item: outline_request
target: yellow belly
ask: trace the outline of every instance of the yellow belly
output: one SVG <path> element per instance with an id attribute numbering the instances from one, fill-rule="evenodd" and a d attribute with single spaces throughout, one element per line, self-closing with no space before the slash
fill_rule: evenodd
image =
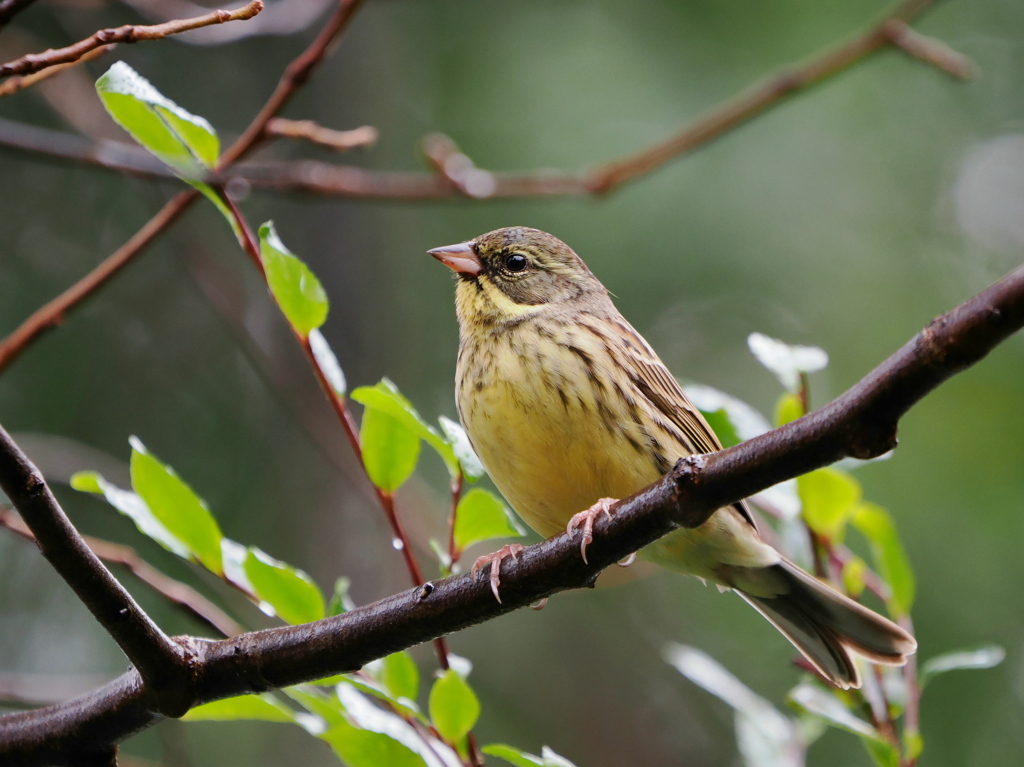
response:
<path id="1" fill-rule="evenodd" d="M 602 497 L 623 498 L 654 482 L 661 474 L 644 430 L 627 411 L 617 412 L 615 398 L 598 397 L 601 387 L 590 379 L 578 356 L 553 343 L 537 356 L 521 346 L 522 339 L 513 335 L 482 350 L 464 349 L 460 361 L 457 391 L 460 415 L 476 451 L 500 492 L 529 526 L 546 537 L 563 531 L 570 518 Z M 750 526 L 733 508 L 720 510 L 698 529 L 675 532 L 644 550 L 643 557 L 671 569 L 729 585 L 721 566 L 763 566 L 777 561 L 777 554 L 762 542 Z M 671 462 L 684 455 L 681 447 L 677 455 L 664 456 Z"/>

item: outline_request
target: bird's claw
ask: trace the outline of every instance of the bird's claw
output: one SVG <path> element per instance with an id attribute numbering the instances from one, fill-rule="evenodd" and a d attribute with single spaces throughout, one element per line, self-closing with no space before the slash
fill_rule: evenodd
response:
<path id="1" fill-rule="evenodd" d="M 588 509 L 575 514 L 570 520 L 565 531 L 571 536 L 577 528 L 582 526 L 582 536 L 580 549 L 583 561 L 588 564 L 586 553 L 586 548 L 593 540 L 593 526 L 598 516 L 604 514 L 611 519 L 611 506 L 619 499 L 607 498 L 601 498 Z"/>
<path id="2" fill-rule="evenodd" d="M 475 577 L 477 571 L 488 565 L 490 569 L 489 578 L 491 589 L 498 603 L 502 601 L 499 594 L 500 576 L 500 569 L 502 560 L 509 557 L 517 561 L 518 555 L 526 548 L 521 544 L 513 543 L 504 546 L 495 552 L 479 557 L 474 563 L 471 569 L 471 575 Z"/>

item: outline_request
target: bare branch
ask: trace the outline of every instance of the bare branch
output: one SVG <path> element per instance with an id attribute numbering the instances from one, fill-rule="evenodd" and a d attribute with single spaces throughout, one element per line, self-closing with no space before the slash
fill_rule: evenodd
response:
<path id="1" fill-rule="evenodd" d="M 187 701 L 182 695 L 186 690 L 180 681 L 188 660 L 181 647 L 166 636 L 103 565 L 70 522 L 47 486 L 41 475 L 0 425 L 0 487 L 15 506 L 33 533 L 41 552 L 111 636 L 147 682 L 151 706 L 169 715 L 179 715 L 187 709 Z"/>
<path id="2" fill-rule="evenodd" d="M 113 50 L 117 45 L 111 44 L 101 46 L 90 51 L 74 61 L 63 64 L 54 65 L 32 75 L 12 77 L 0 84 L 0 99 L 32 86 L 87 61 L 93 60 Z"/>
<path id="3" fill-rule="evenodd" d="M 200 196 L 197 191 L 185 191 L 175 196 L 126 243 L 91 272 L 56 298 L 36 311 L 11 334 L 0 342 L 0 373 L 41 334 L 61 323 L 66 313 L 92 294 L 143 250 Z M 361 0 L 340 0 L 336 11 L 321 33 L 287 68 L 271 97 L 247 129 L 222 156 L 220 167 L 225 167 L 253 149 L 263 137 L 265 125 L 290 99 L 296 90 L 307 81 L 313 70 L 327 54 L 331 44 L 346 28 Z"/>
<path id="4" fill-rule="evenodd" d="M 172 21 L 153 26 L 129 25 L 101 30 L 87 38 L 65 48 L 48 50 L 41 53 L 27 55 L 0 66 L 0 78 L 15 75 L 29 75 L 49 67 L 76 61 L 94 49 L 114 43 L 133 43 L 146 40 L 154 40 L 206 26 L 251 18 L 263 9 L 262 0 L 252 0 L 249 4 L 233 12 L 218 10 L 196 18 Z"/>
<path id="5" fill-rule="evenodd" d="M 375 127 L 369 125 L 343 131 L 326 128 L 311 120 L 296 121 L 284 118 L 272 118 L 266 125 L 265 132 L 268 137 L 274 137 L 304 140 L 340 152 L 372 146 L 378 140 L 379 132 Z"/>
<path id="6" fill-rule="evenodd" d="M 255 632 L 220 641 L 189 640 L 195 656 L 188 697 L 193 705 L 224 697 L 282 687 L 360 668 L 371 660 L 496 617 L 563 590 L 590 586 L 602 570 L 675 529 L 701 525 L 715 510 L 785 480 L 829 464 L 844 456 L 862 457 L 880 454 L 894 446 L 898 418 L 939 384 L 983 358 L 992 349 L 1024 325 L 1024 270 L 1023 266 L 982 293 L 932 322 L 886 361 L 832 403 L 782 427 L 724 451 L 682 460 L 664 478 L 613 507 L 611 518 L 598 520 L 586 565 L 579 556 L 578 542 L 564 533 L 524 550 L 517 560 L 505 560 L 502 570 L 502 604 L 493 599 L 486 579 L 466 574 L 436 581 L 316 623 Z M 161 716 L 148 708 L 140 678 L 133 669 L 107 685 L 83 697 L 50 708 L 0 717 L 0 762 L 15 765 L 67 763 L 71 754 L 117 742 L 158 721 Z"/>
<path id="7" fill-rule="evenodd" d="M 209 625 L 224 636 L 231 637 L 241 633 L 245 630 L 218 607 L 189 585 L 165 575 L 140 557 L 133 548 L 88 536 L 82 536 L 85 543 L 96 555 L 103 562 L 122 566 L 169 601 L 181 607 Z M 33 533 L 19 516 L 10 511 L 0 507 L 0 525 L 31 542 L 36 540 Z"/>
<path id="8" fill-rule="evenodd" d="M 805 64 L 783 69 L 736 96 L 666 140 L 636 154 L 604 164 L 587 174 L 586 185 L 593 192 L 603 193 L 652 171 L 676 157 L 708 143 L 796 94 L 813 86 L 861 61 L 893 41 L 890 26 L 893 22 L 905 24 L 923 13 L 935 0 L 904 0 L 867 31 L 821 53 Z"/>

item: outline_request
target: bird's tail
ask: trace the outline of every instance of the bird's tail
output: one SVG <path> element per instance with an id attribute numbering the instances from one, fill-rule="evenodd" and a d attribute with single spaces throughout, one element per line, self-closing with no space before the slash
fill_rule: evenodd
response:
<path id="1" fill-rule="evenodd" d="M 874 663 L 897 666 L 905 664 L 907 656 L 916 652 L 917 644 L 912 635 L 895 623 L 841 594 L 783 558 L 779 563 L 765 568 L 757 568 L 756 580 L 763 584 L 767 579 L 773 583 L 774 596 L 757 596 L 738 586 L 737 592 L 772 623 L 824 677 L 843 689 L 861 687 L 860 675 L 850 653 L 860 655 Z M 764 589 L 756 588 L 749 590 L 765 593 Z"/>

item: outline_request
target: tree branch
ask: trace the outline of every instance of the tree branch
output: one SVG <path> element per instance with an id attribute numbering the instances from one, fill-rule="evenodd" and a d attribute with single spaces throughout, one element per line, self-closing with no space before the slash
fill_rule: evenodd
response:
<path id="1" fill-rule="evenodd" d="M 102 564 L 67 518 L 39 472 L 0 425 L 0 487 L 15 506 L 34 535 L 41 552 L 116 642 L 146 681 L 151 705 L 157 710 L 172 715 L 180 715 L 187 710 L 186 685 L 179 683 L 190 660 L 180 646 L 165 635 Z"/>
<path id="2" fill-rule="evenodd" d="M 946 379 L 971 366 L 1024 324 L 1024 270 L 1023 266 L 977 296 L 936 319 L 876 369 L 832 403 L 782 427 L 724 451 L 685 459 L 658 482 L 617 504 L 610 519 L 599 519 L 585 565 L 573 536 L 562 534 L 524 550 L 517 560 L 504 560 L 502 571 L 502 604 L 493 599 L 486 578 L 465 574 L 433 582 L 316 623 L 259 631 L 220 641 L 178 639 L 189 644 L 195 658 L 187 692 L 193 705 L 229 696 L 272 689 L 356 670 L 371 660 L 502 615 L 560 591 L 592 585 L 600 571 L 675 529 L 701 525 L 715 510 L 785 480 L 829 464 L 844 456 L 869 457 L 893 448 L 901 415 Z M 70 754 L 119 741 L 161 719 L 147 704 L 145 691 L 137 672 L 133 670 L 88 695 L 50 708 L 0 717 L 0 758 L 6 766 L 68 763 Z"/>
<path id="3" fill-rule="evenodd" d="M 176 20 L 153 26 L 130 25 L 100 30 L 83 40 L 61 49 L 50 49 L 41 53 L 30 54 L 0 66 L 0 78 L 16 75 L 29 75 L 49 67 L 77 61 L 92 50 L 114 43 L 134 43 L 139 41 L 159 39 L 202 27 L 238 20 L 246 20 L 258 14 L 263 8 L 262 0 L 252 0 L 247 5 L 233 12 L 217 10 L 199 17 L 183 20 Z"/>
<path id="4" fill-rule="evenodd" d="M 0 373 L 42 333 L 60 324 L 66 313 L 94 293 L 145 248 L 199 198 L 199 192 L 192 190 L 177 194 L 126 243 L 85 277 L 35 312 L 12 333 L 0 342 Z M 319 36 L 288 66 L 272 95 L 244 133 L 222 155 L 219 168 L 223 168 L 251 151 L 261 139 L 267 122 L 282 108 L 327 54 L 331 44 L 346 28 L 361 0 L 340 0 L 336 11 Z"/>
<path id="5" fill-rule="evenodd" d="M 31 87 L 44 80 L 48 79 L 82 63 L 98 58 L 117 47 L 113 43 L 95 48 L 74 61 L 63 64 L 54 65 L 32 75 L 13 77 L 0 84 L 0 99 L 25 89 Z"/>
<path id="6" fill-rule="evenodd" d="M 379 139 L 379 132 L 377 128 L 367 125 L 344 131 L 326 128 L 311 120 L 294 120 L 283 118 L 272 118 L 265 127 L 265 132 L 268 137 L 272 137 L 304 140 L 340 152 L 372 146 Z"/>

